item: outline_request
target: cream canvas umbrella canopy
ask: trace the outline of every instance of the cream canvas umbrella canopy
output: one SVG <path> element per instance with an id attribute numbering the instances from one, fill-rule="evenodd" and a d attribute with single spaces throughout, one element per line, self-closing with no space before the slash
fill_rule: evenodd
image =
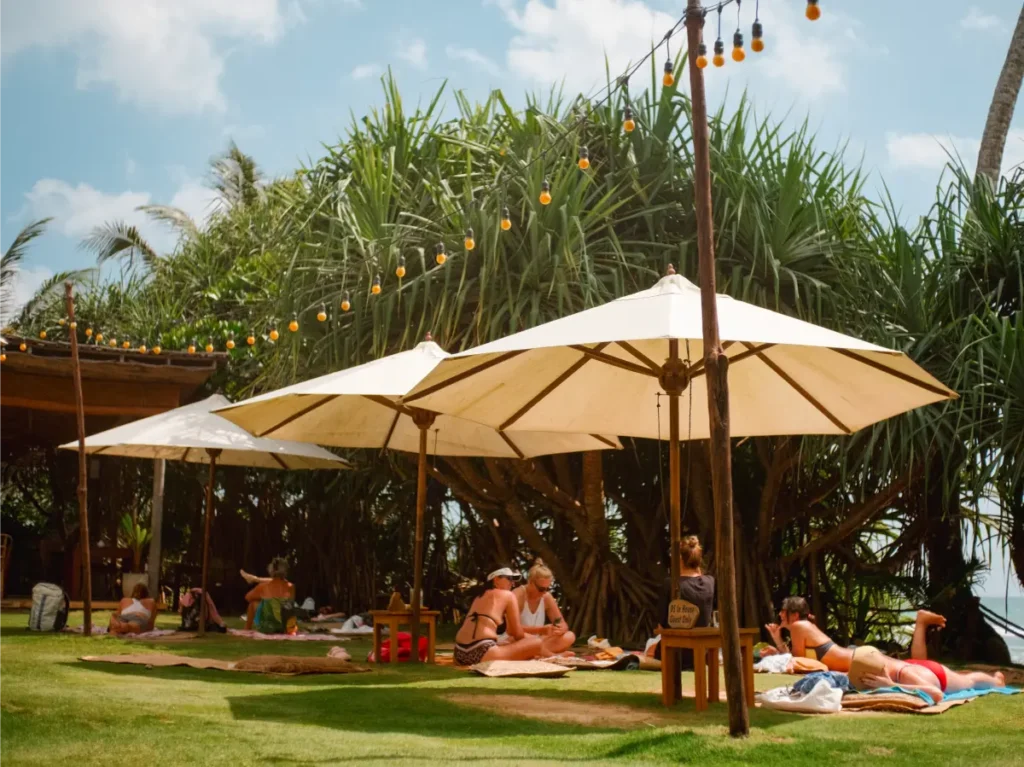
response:
<path id="1" fill-rule="evenodd" d="M 519 430 L 543 428 L 670 440 L 670 517 L 673 587 L 678 583 L 680 398 L 693 418 L 686 439 L 707 439 L 709 432 L 706 386 L 691 386 L 703 373 L 701 296 L 697 287 L 672 271 L 654 287 L 454 355 L 442 363 L 405 398 L 405 403 L 484 423 L 513 438 Z M 903 354 L 719 294 L 717 301 L 721 338 L 728 359 L 729 416 L 733 435 L 848 434 L 885 418 L 956 395 Z M 668 395 L 669 408 L 657 408 L 658 395 Z"/>
<path id="2" fill-rule="evenodd" d="M 323 448 L 306 443 L 257 438 L 211 411 L 230 405 L 230 401 L 221 395 L 214 395 L 201 401 L 92 435 L 85 440 L 86 454 L 144 458 L 162 458 L 210 465 L 204 525 L 202 588 L 206 595 L 210 530 L 213 507 L 213 487 L 217 464 L 276 469 L 349 469 L 348 463 Z M 201 634 L 205 632 L 206 598 L 202 602 Z M 78 441 L 60 445 L 61 449 L 78 450 Z"/>
<path id="3" fill-rule="evenodd" d="M 418 453 L 417 501 L 412 604 L 414 635 L 418 635 L 422 585 L 423 519 L 426 497 L 427 455 L 523 458 L 549 454 L 619 448 L 618 440 L 593 433 L 576 434 L 542 429 L 504 434 L 478 423 L 406 406 L 402 398 L 449 356 L 429 337 L 415 348 L 264 394 L 218 410 L 218 414 L 262 437 L 269 436 L 342 447 L 393 449 Z"/>

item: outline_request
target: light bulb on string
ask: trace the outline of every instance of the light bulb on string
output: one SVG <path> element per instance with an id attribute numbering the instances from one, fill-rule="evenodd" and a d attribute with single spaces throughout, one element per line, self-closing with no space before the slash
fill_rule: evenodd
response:
<path id="1" fill-rule="evenodd" d="M 250 330 L 248 335 L 246 339 L 247 345 L 251 347 L 255 345 L 256 342 L 256 338 L 253 330 Z"/>
<path id="2" fill-rule="evenodd" d="M 94 338 L 94 342 L 97 344 L 101 344 L 103 341 L 104 337 L 102 333 L 103 332 L 97 332 Z"/>
<path id="3" fill-rule="evenodd" d="M 743 46 L 743 36 L 741 32 L 735 31 L 733 38 L 733 49 L 731 55 L 732 59 L 737 63 L 742 62 L 745 58 L 745 52 Z"/>
<path id="4" fill-rule="evenodd" d="M 293 319 L 289 322 L 288 327 L 289 331 L 293 333 L 297 332 L 299 329 L 299 323 L 297 317 L 297 315 L 293 315 Z"/>
<path id="5" fill-rule="evenodd" d="M 208 337 L 204 348 L 207 353 L 213 353 L 215 347 L 212 340 L 212 337 Z"/>
<path id="6" fill-rule="evenodd" d="M 39 333 L 39 338 L 44 341 L 47 337 L 47 332 L 45 329 L 41 329 Z"/>
<path id="7" fill-rule="evenodd" d="M 396 277 L 401 279 L 405 277 L 407 272 L 406 269 L 406 264 L 404 256 L 399 256 L 397 265 L 395 271 Z"/>
<path id="8" fill-rule="evenodd" d="M 379 274 L 374 277 L 371 287 L 371 295 L 379 295 L 382 289 L 381 284 L 381 278 Z"/>
<path id="9" fill-rule="evenodd" d="M 69 329 L 73 330 L 77 328 L 77 322 L 75 321 L 71 321 L 69 325 Z"/>
<path id="10" fill-rule="evenodd" d="M 111 337 L 108 343 L 108 345 L 112 348 L 116 348 L 118 344 L 116 337 Z"/>
<path id="11" fill-rule="evenodd" d="M 507 206 L 503 206 L 501 215 L 500 226 L 503 231 L 508 231 L 511 229 L 512 225 L 509 208 Z"/>
<path id="12" fill-rule="evenodd" d="M 552 196 L 550 192 L 551 187 L 549 182 L 546 178 L 542 183 L 541 188 L 541 192 L 539 196 L 539 202 L 543 205 L 549 205 L 552 200 Z"/>
<path id="13" fill-rule="evenodd" d="M 724 42 L 719 38 L 714 45 L 714 50 L 713 63 L 715 67 L 723 67 L 725 63 L 724 54 Z"/>
<path id="14" fill-rule="evenodd" d="M 28 348 L 27 343 L 23 341 L 19 344 L 19 350 L 22 352 L 26 352 Z"/>
<path id="15" fill-rule="evenodd" d="M 61 327 L 65 326 L 66 322 L 66 318 L 62 317 L 58 319 L 58 323 Z"/>
<path id="16" fill-rule="evenodd" d="M 464 237 L 464 246 L 467 251 L 472 251 L 475 247 L 475 241 L 474 230 L 470 227 L 466 229 Z"/>
<path id="17" fill-rule="evenodd" d="M 579 158 L 577 164 L 580 170 L 587 170 L 590 166 L 589 152 L 587 146 L 581 146 L 579 150 Z"/>
<path id="18" fill-rule="evenodd" d="M 700 70 L 706 68 L 708 64 L 706 44 L 703 41 L 699 43 L 697 50 L 696 65 Z"/>
<path id="19" fill-rule="evenodd" d="M 192 355 L 196 354 L 196 346 L 197 346 L 195 337 L 193 338 L 187 347 L 187 354 Z"/>
<path id="20" fill-rule="evenodd" d="M 821 15 L 821 10 L 819 6 L 818 0 L 808 0 L 805 15 L 808 20 L 813 21 L 820 19 Z"/>
<path id="21" fill-rule="evenodd" d="M 232 330 L 229 334 L 225 344 L 229 351 L 235 349 L 236 343 L 234 339 L 234 335 Z"/>
<path id="22" fill-rule="evenodd" d="M 91 327 L 87 327 L 85 331 L 85 334 L 87 338 L 92 337 L 94 332 L 92 328 Z"/>
<path id="23" fill-rule="evenodd" d="M 752 38 L 751 43 L 751 49 L 758 54 L 764 50 L 763 31 L 763 26 L 759 20 L 755 20 L 752 26 L 751 34 Z"/>
<path id="24" fill-rule="evenodd" d="M 445 264 L 447 260 L 447 256 L 445 246 L 443 242 L 438 242 L 435 247 L 435 262 L 440 266 Z"/>
<path id="25" fill-rule="evenodd" d="M 122 341 L 122 349 L 126 350 L 130 349 L 131 345 L 130 339 L 126 338 Z"/>
<path id="26" fill-rule="evenodd" d="M 156 355 L 160 355 L 162 351 L 162 347 L 158 341 L 151 349 L 152 354 Z"/>
<path id="27" fill-rule="evenodd" d="M 147 354 L 148 349 L 146 344 L 144 340 L 139 346 L 138 348 L 138 352 L 143 355 Z"/>
<path id="28" fill-rule="evenodd" d="M 343 292 L 342 297 L 340 304 L 340 307 L 343 312 L 348 312 L 351 308 L 350 296 L 347 290 Z"/>
<path id="29" fill-rule="evenodd" d="M 672 87 L 675 83 L 674 68 L 672 60 L 669 58 L 664 65 L 663 83 L 664 87 Z"/>
<path id="30" fill-rule="evenodd" d="M 6 353 L 0 352 L 0 363 L 6 362 L 7 358 Z"/>
<path id="31" fill-rule="evenodd" d="M 631 107 L 627 105 L 624 110 L 623 128 L 626 133 L 630 133 L 634 131 L 636 127 L 636 125 Z"/>
<path id="32" fill-rule="evenodd" d="M 316 316 L 318 321 L 322 323 L 326 321 L 328 317 L 326 307 L 326 306 L 323 302 Z"/>
<path id="33" fill-rule="evenodd" d="M 280 334 L 276 327 L 272 325 L 268 332 L 268 336 L 271 342 L 275 342 L 280 338 Z"/>

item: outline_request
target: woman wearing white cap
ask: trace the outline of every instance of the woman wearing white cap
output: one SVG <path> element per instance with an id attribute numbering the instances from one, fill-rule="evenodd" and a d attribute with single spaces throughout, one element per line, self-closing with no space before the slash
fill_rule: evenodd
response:
<path id="1" fill-rule="evenodd" d="M 464 623 L 456 635 L 454 658 L 457 665 L 470 666 L 484 661 L 501 660 L 526 660 L 539 656 L 542 643 L 540 637 L 526 635 L 521 624 L 519 603 L 511 590 L 520 574 L 507 567 L 503 567 L 491 572 L 487 578 L 488 583 L 486 591 L 474 600 Z M 514 641 L 498 646 L 498 626 L 504 622 L 507 627 L 507 633 Z"/>

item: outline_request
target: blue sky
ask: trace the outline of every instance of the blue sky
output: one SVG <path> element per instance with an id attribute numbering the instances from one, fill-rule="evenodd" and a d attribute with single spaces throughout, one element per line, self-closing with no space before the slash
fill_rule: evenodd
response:
<path id="1" fill-rule="evenodd" d="M 209 160 L 233 139 L 271 175 L 284 174 L 344 133 L 350 121 L 381 101 L 380 73 L 391 66 L 407 103 L 428 98 L 444 81 L 474 98 L 501 87 L 514 103 L 524 103 L 523 94 L 564 81 L 567 89 L 589 91 L 604 78 L 604 56 L 617 72 L 644 53 L 680 15 L 683 0 L 83 0 L 28 0 L 0 5 L 0 243 L 5 249 L 21 226 L 39 217 L 54 216 L 49 232 L 34 244 L 18 289 L 23 297 L 54 271 L 89 266 L 93 259 L 77 245 L 93 226 L 118 218 L 137 223 L 160 250 L 173 247 L 171 234 L 136 211 L 138 205 L 158 202 L 180 206 L 198 219 L 209 213 L 212 196 L 204 183 Z M 851 164 L 862 157 L 879 198 L 883 178 L 908 221 L 927 211 L 948 149 L 958 152 L 972 169 L 989 102 L 1020 6 L 1018 0 L 860 0 L 856 3 L 820 0 L 823 18 L 813 24 L 803 19 L 803 0 L 761 0 L 767 51 L 706 75 L 713 105 L 748 89 L 756 110 L 793 121 L 808 119 L 826 149 L 846 140 Z M 1024 161 L 1024 119 L 1015 118 L 1007 148 L 1006 166 Z M 723 35 L 728 43 L 737 20 L 734 5 L 723 13 Z M 755 0 L 744 0 L 742 25 L 748 41 Z"/>

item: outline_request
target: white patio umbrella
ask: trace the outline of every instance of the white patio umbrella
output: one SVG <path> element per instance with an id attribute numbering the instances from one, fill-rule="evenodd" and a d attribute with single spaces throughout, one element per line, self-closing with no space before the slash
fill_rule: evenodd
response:
<path id="1" fill-rule="evenodd" d="M 475 422 L 405 406 L 402 398 L 449 355 L 428 337 L 415 348 L 264 394 L 217 410 L 218 414 L 262 437 L 270 436 L 343 447 L 393 449 L 418 453 L 417 501 L 412 605 L 414 635 L 418 637 L 422 582 L 423 533 L 428 455 L 524 458 L 541 455 L 622 447 L 616 439 L 592 433 L 574 434 L 541 429 L 504 434 Z"/>
<path id="2" fill-rule="evenodd" d="M 201 401 L 92 435 L 85 440 L 85 453 L 93 455 L 109 455 L 150 459 L 161 458 L 210 465 L 206 496 L 201 584 L 205 596 L 207 587 L 210 530 L 213 507 L 213 488 L 217 464 L 288 470 L 309 469 L 339 469 L 350 468 L 346 461 L 324 449 L 307 443 L 257 438 L 212 411 L 230 405 L 230 400 L 220 395 L 214 395 Z M 206 598 L 202 602 L 200 633 L 205 633 Z M 78 441 L 61 445 L 59 449 L 78 450 Z"/>
<path id="3" fill-rule="evenodd" d="M 692 419 L 686 439 L 707 439 L 709 430 L 706 386 L 690 386 L 704 371 L 700 290 L 671 269 L 654 287 L 460 353 L 443 362 L 404 399 L 407 404 L 478 421 L 514 438 L 520 429 L 581 431 L 658 439 L 667 434 L 670 441 L 670 494 L 673 591 L 677 588 L 679 525 L 679 405 L 684 396 Z M 721 337 L 728 359 L 729 415 L 732 435 L 849 434 L 872 423 L 926 404 L 957 396 L 903 354 L 719 294 L 717 301 Z M 657 406 L 659 395 L 669 395 L 668 414 Z"/>

